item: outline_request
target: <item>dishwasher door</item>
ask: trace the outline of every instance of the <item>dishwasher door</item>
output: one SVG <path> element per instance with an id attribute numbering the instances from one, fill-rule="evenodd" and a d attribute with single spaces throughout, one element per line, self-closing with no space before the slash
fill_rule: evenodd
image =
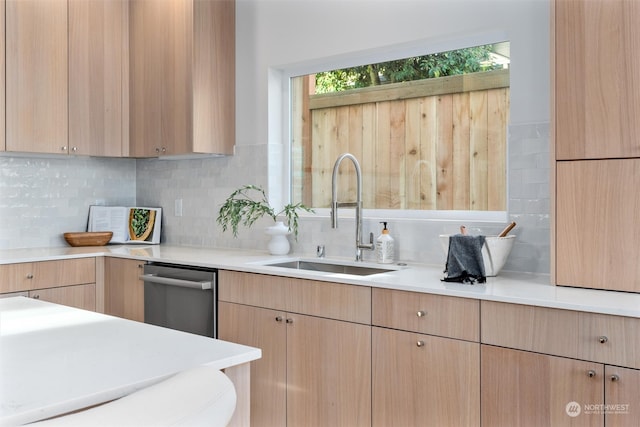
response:
<path id="1" fill-rule="evenodd" d="M 144 266 L 144 275 L 140 277 L 144 282 L 144 322 L 151 324 L 190 333 L 217 338 L 217 273 L 215 269 L 182 266 L 167 264 L 151 263 Z"/>

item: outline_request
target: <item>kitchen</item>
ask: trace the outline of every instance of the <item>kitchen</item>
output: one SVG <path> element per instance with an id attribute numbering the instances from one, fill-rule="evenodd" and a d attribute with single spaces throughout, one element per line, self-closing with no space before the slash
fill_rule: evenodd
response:
<path id="1" fill-rule="evenodd" d="M 99 203 L 111 205 L 147 205 L 164 207 L 163 244 L 208 248 L 259 249 L 267 242 L 260 226 L 245 231 L 236 239 L 222 232 L 215 222 L 217 210 L 231 190 L 248 182 L 262 184 L 276 197 L 281 186 L 277 174 L 268 163 L 278 164 L 283 150 L 280 127 L 278 86 L 281 76 L 304 64 L 337 61 L 354 52 L 375 57 L 376 50 L 395 45 L 405 49 L 424 41 L 436 45 L 502 34 L 512 42 L 511 113 L 509 148 L 509 218 L 518 222 L 518 240 L 504 270 L 516 272 L 548 274 L 551 270 L 550 217 L 551 208 L 549 155 L 551 90 L 548 70 L 550 66 L 550 4 L 544 1 L 453 1 L 374 2 L 375 7 L 366 7 L 367 2 L 328 2 L 312 2 L 237 1 L 236 9 L 236 83 L 236 123 L 235 154 L 228 157 L 162 161 L 73 157 L 67 159 L 15 156 L 8 153 L 0 158 L 2 166 L 2 223 L 0 227 L 0 248 L 7 249 L 54 247 L 63 246 L 62 232 L 83 229 L 89 205 Z M 393 222 L 393 233 L 399 243 L 397 255 L 399 260 L 438 265 L 444 262 L 436 235 L 451 232 L 451 223 L 398 220 Z M 316 244 L 324 243 L 328 256 L 352 256 L 352 242 L 342 243 L 343 229 L 331 230 L 328 218 L 301 218 L 301 237 L 294 245 L 294 253 L 315 253 Z M 497 233 L 505 224 L 467 223 L 490 233 Z M 377 220 L 365 218 L 364 230 L 377 230 Z M 182 216 L 173 215 L 176 200 L 182 201 Z"/>

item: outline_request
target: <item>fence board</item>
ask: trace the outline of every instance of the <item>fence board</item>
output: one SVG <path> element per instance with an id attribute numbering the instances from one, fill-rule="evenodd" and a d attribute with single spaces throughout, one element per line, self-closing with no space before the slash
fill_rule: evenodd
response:
<path id="1" fill-rule="evenodd" d="M 416 89 L 416 96 L 398 98 L 393 95 L 381 95 L 383 88 L 375 89 L 376 96 L 386 100 L 356 105 L 339 101 L 337 106 L 311 109 L 310 141 L 298 132 L 294 134 L 293 145 L 303 145 L 302 154 L 294 153 L 294 162 L 304 161 L 302 168 L 305 178 L 294 178 L 294 185 L 303 184 L 302 200 L 315 207 L 329 207 L 331 198 L 331 176 L 334 162 L 341 153 L 350 152 L 360 160 L 363 176 L 363 202 L 365 208 L 395 209 L 482 210 L 506 210 L 506 152 L 509 103 L 509 87 L 504 87 L 433 96 L 417 96 L 425 91 Z M 339 173 L 339 201 L 354 201 L 356 197 L 356 183 L 353 166 L 346 161 Z M 505 73 L 500 71 L 498 80 L 503 84 Z M 296 108 L 295 117 L 306 116 Z M 412 87 L 417 88 L 418 82 L 412 82 Z M 473 84 L 474 89 L 483 85 Z M 330 98 L 339 99 L 335 94 Z"/>

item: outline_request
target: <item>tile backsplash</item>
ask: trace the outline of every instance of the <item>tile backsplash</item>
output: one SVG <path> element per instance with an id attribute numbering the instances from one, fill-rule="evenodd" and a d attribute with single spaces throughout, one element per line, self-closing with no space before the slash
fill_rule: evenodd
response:
<path id="1" fill-rule="evenodd" d="M 134 205 L 159 206 L 163 208 L 163 243 L 204 247 L 266 249 L 267 237 L 262 229 L 271 223 L 266 220 L 250 229 L 242 229 L 237 239 L 229 232 L 223 233 L 215 221 L 218 209 L 230 192 L 242 184 L 251 183 L 266 186 L 269 174 L 267 164 L 268 144 L 236 146 L 236 155 L 228 157 L 186 160 L 63 158 L 44 159 L 0 156 L 2 179 L 0 183 L 0 249 L 65 245 L 61 235 L 64 231 L 79 231 L 85 228 L 89 205 L 101 200 L 108 205 Z M 550 268 L 549 179 L 549 123 L 511 126 L 509 130 L 509 206 L 509 218 L 519 224 L 513 232 L 519 237 L 503 270 L 548 273 Z M 396 243 L 396 256 L 399 260 L 443 265 L 445 258 L 437 236 L 443 233 L 455 233 L 460 223 L 452 221 L 412 220 L 391 220 L 389 226 Z M 328 256 L 353 256 L 355 235 L 353 220 L 342 219 L 338 229 L 331 229 L 328 218 L 301 218 L 299 240 L 292 245 L 295 253 L 314 254 L 316 245 L 324 243 Z M 484 223 L 465 223 L 472 233 L 495 234 L 506 224 Z M 365 218 L 363 230 L 379 235 L 379 218 Z M 182 201 L 182 216 L 177 216 L 174 208 L 177 199 Z M 365 253 L 365 259 L 373 260 L 373 253 Z"/>

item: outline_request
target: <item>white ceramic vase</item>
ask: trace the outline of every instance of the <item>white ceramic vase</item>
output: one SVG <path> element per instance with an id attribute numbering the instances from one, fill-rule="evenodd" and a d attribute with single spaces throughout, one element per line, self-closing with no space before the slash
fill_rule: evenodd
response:
<path id="1" fill-rule="evenodd" d="M 291 233 L 286 225 L 281 221 L 277 221 L 275 225 L 266 228 L 265 233 L 271 236 L 268 246 L 269 253 L 273 255 L 285 255 L 289 253 L 290 249 L 290 244 L 287 236 Z"/>

